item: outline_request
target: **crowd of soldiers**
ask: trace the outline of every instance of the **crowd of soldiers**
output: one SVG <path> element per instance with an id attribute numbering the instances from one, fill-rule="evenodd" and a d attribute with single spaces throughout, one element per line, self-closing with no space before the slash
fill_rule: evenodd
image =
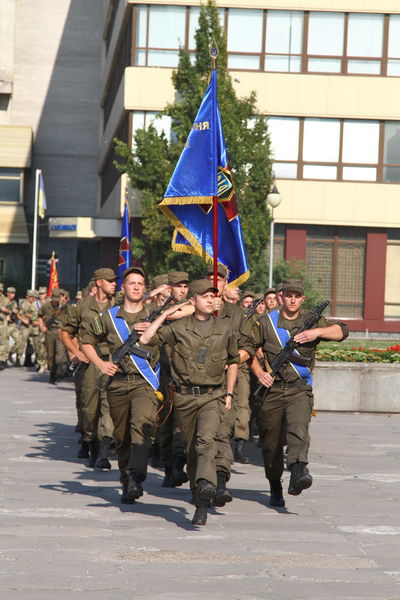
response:
<path id="1" fill-rule="evenodd" d="M 213 283 L 213 267 L 208 265 L 202 279 L 191 281 L 188 272 L 172 272 L 154 277 L 150 287 L 146 287 L 145 274 L 139 266 L 124 271 L 121 291 L 116 292 L 117 277 L 111 268 L 97 269 L 86 289 L 79 293 L 75 303 L 69 303 L 68 293 L 56 288 L 48 299 L 45 288 L 27 291 L 26 300 L 17 305 L 14 288 L 7 288 L 6 297 L 0 291 L 0 367 L 4 368 L 10 360 L 16 366 L 24 364 L 27 345 L 31 342 L 38 372 L 49 370 L 51 384 L 71 372 L 74 376 L 77 418 L 76 430 L 81 434 L 78 458 L 88 459 L 88 465 L 100 471 L 111 469 L 109 453 L 115 447 L 122 487 L 121 503 L 132 504 L 142 496 L 149 463 L 164 470 L 163 487 L 177 487 L 189 481 L 192 502 L 196 507 L 192 524 L 206 525 L 208 506 L 221 507 L 233 500 L 227 487 L 233 461 L 247 463 L 246 443 L 257 431 L 264 462 L 265 474 L 270 486 L 270 506 L 285 507 L 282 483 L 285 446 L 287 456 L 286 465 L 291 474 L 287 493 L 297 495 L 312 485 L 312 477 L 308 470 L 309 428 L 313 406 L 312 371 L 316 346 L 321 339 L 342 341 L 348 334 L 347 325 L 320 317 L 314 328 L 297 332 L 308 311 L 303 309 L 304 287 L 302 280 L 287 280 L 260 295 L 249 290 L 227 287 L 228 273 L 224 265 L 218 265 L 217 288 Z M 299 348 L 278 373 L 272 373 L 270 365 L 291 335 Z M 255 391 L 260 386 L 269 391 L 257 403 Z M 121 356 L 121 348 L 129 342 L 129 352 Z"/>

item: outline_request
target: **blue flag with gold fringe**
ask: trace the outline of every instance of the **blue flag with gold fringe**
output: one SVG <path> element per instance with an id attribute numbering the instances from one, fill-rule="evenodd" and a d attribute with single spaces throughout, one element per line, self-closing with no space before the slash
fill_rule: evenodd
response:
<path id="1" fill-rule="evenodd" d="M 160 207 L 163 212 L 171 221 L 175 227 L 172 243 L 172 247 L 175 251 L 199 255 L 207 262 L 212 262 L 214 257 L 213 242 L 213 197 L 218 196 L 218 261 L 228 269 L 228 282 L 230 286 L 237 286 L 247 280 L 250 275 L 232 176 L 228 164 L 228 159 L 217 97 L 217 74 L 214 69 L 194 123 L 170 181 Z"/>
<path id="2" fill-rule="evenodd" d="M 131 266 L 130 232 L 130 218 L 129 209 L 126 201 L 125 204 L 122 222 L 120 243 L 119 247 L 118 266 L 118 276 L 117 289 L 120 290 L 122 283 L 122 276 L 124 271 Z"/>

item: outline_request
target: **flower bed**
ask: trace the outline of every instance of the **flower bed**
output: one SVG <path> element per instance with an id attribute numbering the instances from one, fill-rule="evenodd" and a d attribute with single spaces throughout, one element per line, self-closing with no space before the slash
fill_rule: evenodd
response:
<path id="1" fill-rule="evenodd" d="M 387 347 L 386 349 L 380 348 L 372 348 L 354 347 L 345 349 L 341 349 L 340 347 L 334 349 L 328 348 L 318 348 L 316 354 L 316 360 L 321 361 L 348 362 L 370 362 L 393 363 L 400 363 L 400 344 Z"/>

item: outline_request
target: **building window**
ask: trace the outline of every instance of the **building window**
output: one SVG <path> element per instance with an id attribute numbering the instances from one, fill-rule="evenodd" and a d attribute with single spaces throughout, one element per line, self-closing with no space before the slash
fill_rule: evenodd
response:
<path id="1" fill-rule="evenodd" d="M 178 51 L 180 47 L 186 47 L 186 7 L 168 5 L 170 6 L 152 5 L 153 6 L 140 5 L 137 10 L 136 41 L 135 64 L 142 66 L 154 66 L 175 67 L 178 65 L 179 55 Z"/>
<path id="2" fill-rule="evenodd" d="M 364 280 L 366 245 L 366 231 L 361 228 L 343 228 L 316 226 L 308 226 L 307 231 L 307 267 L 309 272 L 313 274 L 319 289 L 330 302 L 327 312 L 332 316 L 346 318 L 362 318 L 364 301 Z"/>
<path id="3" fill-rule="evenodd" d="M 240 9 L 232 8 L 228 12 L 228 38 L 227 42 L 228 58 L 228 67 L 232 69 L 260 70 L 260 59 L 262 47 L 263 17 L 263 10 Z M 252 35 L 247 35 L 250 30 Z"/>
<path id="4" fill-rule="evenodd" d="M 337 13 L 313 12 L 309 14 L 308 31 L 308 43 L 307 47 L 308 55 L 307 68 L 308 72 L 325 72 L 340 73 L 342 69 L 342 60 L 344 40 L 344 13 Z"/>
<path id="5" fill-rule="evenodd" d="M 167 139 L 170 140 L 171 134 L 171 118 L 166 115 L 161 115 L 161 113 L 156 111 L 132 111 L 132 131 L 131 146 L 133 150 L 135 146 L 135 136 L 138 130 L 147 128 L 151 124 L 156 130 L 158 134 L 164 133 Z"/>
<path id="6" fill-rule="evenodd" d="M 388 47 L 387 75 L 392 76 L 400 76 L 400 15 L 390 15 Z"/>
<path id="7" fill-rule="evenodd" d="M 18 203 L 22 201 L 21 196 L 22 191 L 21 184 L 21 173 L 19 169 L 7 168 L 0 168 L 0 202 L 14 203 Z"/>
<path id="8" fill-rule="evenodd" d="M 274 170 L 277 177 L 285 179 L 312 179 L 346 181 L 366 181 L 383 183 L 400 183 L 400 121 L 392 121 L 384 122 L 368 120 L 310 118 L 269 117 L 268 125 L 274 159 Z"/>
<path id="9" fill-rule="evenodd" d="M 297 11 L 287 11 L 271 10 L 267 12 L 265 58 L 265 71 L 301 72 L 301 61 L 303 30 L 303 12 Z"/>
<path id="10" fill-rule="evenodd" d="M 390 229 L 388 233 L 386 261 L 386 274 L 385 297 L 385 303 L 384 314 L 385 318 L 400 318 L 400 231 L 397 229 Z"/>

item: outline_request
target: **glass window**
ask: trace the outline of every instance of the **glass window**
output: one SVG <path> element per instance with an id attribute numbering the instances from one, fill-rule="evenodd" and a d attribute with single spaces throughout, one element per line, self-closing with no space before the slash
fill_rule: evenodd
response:
<path id="1" fill-rule="evenodd" d="M 263 10 L 258 10 L 238 9 L 230 8 L 228 18 L 228 42 L 227 44 L 228 52 L 261 52 L 263 20 Z"/>
<path id="2" fill-rule="evenodd" d="M 381 74 L 381 61 L 355 60 L 349 60 L 347 69 L 348 73 L 359 74 Z"/>
<path id="3" fill-rule="evenodd" d="M 308 71 L 311 72 L 326 72 L 326 73 L 330 72 L 337 73 L 341 72 L 341 66 L 342 62 L 341 59 L 336 59 L 314 58 L 309 58 L 308 61 Z"/>
<path id="4" fill-rule="evenodd" d="M 153 125 L 159 135 L 162 133 L 164 133 L 167 139 L 170 140 L 171 130 L 171 118 L 166 115 L 160 115 L 160 112 L 149 111 L 146 115 L 146 125 Z"/>
<path id="5" fill-rule="evenodd" d="M 185 44 L 185 24 L 186 20 L 185 7 L 175 6 L 160 6 L 154 5 L 150 7 L 149 22 L 149 36 L 148 45 L 152 48 L 179 48 L 179 46 Z"/>
<path id="6" fill-rule="evenodd" d="M 162 50 L 148 50 L 148 66 L 155 66 L 174 67 L 178 67 L 179 57 L 178 51 Z"/>
<path id="7" fill-rule="evenodd" d="M 400 60 L 388 60 L 387 71 L 387 75 L 392 76 L 400 76 Z"/>
<path id="8" fill-rule="evenodd" d="M 343 167 L 343 179 L 346 180 L 372 181 L 376 181 L 377 169 L 372 167 Z"/>
<path id="9" fill-rule="evenodd" d="M 260 70 L 260 57 L 251 55 L 234 55 L 230 54 L 232 55 L 228 55 L 228 68 L 233 69 L 256 70 Z"/>
<path id="10" fill-rule="evenodd" d="M 20 202 L 20 171 L 17 169 L 12 169 L 0 168 L 0 202 Z"/>
<path id="11" fill-rule="evenodd" d="M 267 14 L 266 52 L 270 53 L 289 54 L 301 54 L 302 48 L 303 22 L 303 12 L 299 11 L 288 11 L 270 10 Z"/>
<path id="12" fill-rule="evenodd" d="M 297 163 L 284 163 L 275 162 L 273 165 L 273 169 L 276 177 L 284 179 L 297 179 L 297 170 L 298 168 Z"/>
<path id="13" fill-rule="evenodd" d="M 381 57 L 383 46 L 383 34 L 384 14 L 371 14 L 349 13 L 348 31 L 347 52 L 347 56 L 372 57 Z"/>
<path id="14" fill-rule="evenodd" d="M 312 118 L 305 119 L 304 126 L 303 158 L 305 161 L 326 162 L 337 162 L 339 157 L 340 124 L 339 120 L 329 119 L 317 119 Z"/>
<path id="15" fill-rule="evenodd" d="M 290 72 L 301 72 L 301 58 L 296 56 L 290 55 L 266 55 L 265 62 L 265 71 Z"/>
<path id="16" fill-rule="evenodd" d="M 146 47 L 146 42 L 147 20 L 147 6 L 139 5 L 137 12 L 137 29 L 136 36 L 137 34 L 136 46 L 142 47 Z"/>
<path id="17" fill-rule="evenodd" d="M 270 117 L 268 120 L 268 129 L 274 158 L 278 160 L 284 160 L 286 161 L 298 159 L 299 129 L 299 119 L 295 118 L 290 118 Z"/>
<path id="18" fill-rule="evenodd" d="M 400 165 L 400 122 L 391 122 L 389 121 L 385 123 L 384 146 L 384 164 L 391 164 Z"/>
<path id="19" fill-rule="evenodd" d="M 135 54 L 135 64 L 139 66 L 145 66 L 146 64 L 146 50 L 137 50 Z"/>
<path id="20" fill-rule="evenodd" d="M 388 56 L 392 58 L 400 58 L 400 15 L 390 15 L 389 31 L 388 52 Z"/>
<path id="21" fill-rule="evenodd" d="M 377 164 L 379 151 L 379 123 L 372 121 L 361 121 L 345 120 L 343 127 L 343 138 L 342 161 L 345 163 L 367 163 Z"/>
<path id="22" fill-rule="evenodd" d="M 394 183 L 400 182 L 400 167 L 384 167 L 383 170 L 383 181 L 389 183 L 393 182 Z"/>
<path id="23" fill-rule="evenodd" d="M 308 46 L 308 55 L 343 55 L 344 26 L 344 13 L 310 12 L 309 19 Z"/>
<path id="24" fill-rule="evenodd" d="M 304 165 L 303 170 L 303 177 L 306 179 L 324 179 L 333 180 L 337 179 L 337 168 L 333 166 L 315 165 Z"/>

